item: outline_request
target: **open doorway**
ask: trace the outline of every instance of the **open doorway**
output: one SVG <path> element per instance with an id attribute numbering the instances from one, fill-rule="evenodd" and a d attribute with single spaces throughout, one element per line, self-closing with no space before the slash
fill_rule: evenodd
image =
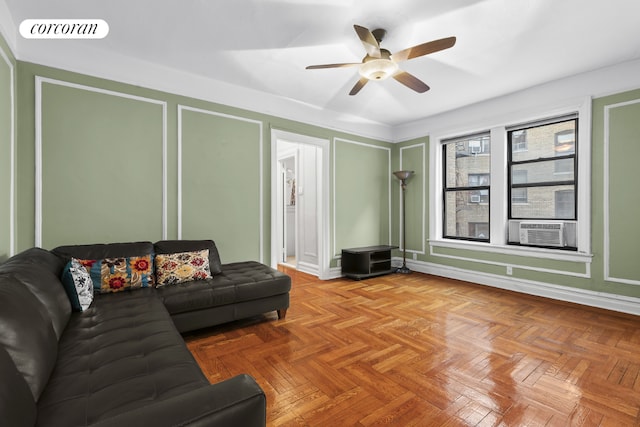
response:
<path id="1" fill-rule="evenodd" d="M 272 267 L 282 264 L 322 278 L 328 273 L 328 216 L 328 161 L 329 141 L 278 130 L 272 130 L 272 253 Z"/>
<path id="2" fill-rule="evenodd" d="M 279 160 L 279 172 L 281 175 L 282 197 L 278 197 L 278 203 L 282 203 L 282 231 L 281 235 L 282 243 L 282 251 L 279 262 L 291 267 L 297 268 L 296 248 L 296 231 L 297 227 L 296 220 L 296 199 L 297 193 L 296 178 L 296 162 L 297 158 L 294 144 L 293 149 L 293 153 Z"/>

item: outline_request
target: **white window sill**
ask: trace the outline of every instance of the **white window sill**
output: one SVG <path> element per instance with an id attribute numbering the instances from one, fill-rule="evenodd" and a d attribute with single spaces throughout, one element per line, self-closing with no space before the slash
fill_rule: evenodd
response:
<path id="1" fill-rule="evenodd" d="M 577 252 L 571 251 L 542 248 L 527 247 L 511 245 L 501 245 L 478 242 L 459 240 L 430 240 L 428 242 L 431 247 L 437 247 L 454 249 L 471 250 L 507 255 L 524 256 L 528 257 L 585 263 L 591 263 L 593 255 L 582 252 Z"/>

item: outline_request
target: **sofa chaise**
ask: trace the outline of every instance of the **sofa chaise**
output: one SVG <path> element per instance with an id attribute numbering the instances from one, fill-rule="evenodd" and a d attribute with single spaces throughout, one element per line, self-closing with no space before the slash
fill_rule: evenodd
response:
<path id="1" fill-rule="evenodd" d="M 253 378 L 243 374 L 215 384 L 210 384 L 187 348 L 180 333 L 276 310 L 280 318 L 284 317 L 289 304 L 290 277 L 257 262 L 221 264 L 215 244 L 210 240 L 196 241 L 172 241 L 63 246 L 50 251 L 39 248 L 31 248 L 12 257 L 0 266 L 0 425 L 16 427 L 29 426 L 211 426 L 215 425 L 262 426 L 266 425 L 266 399 L 263 391 Z M 71 260 L 101 261 L 104 268 L 114 258 L 130 260 L 143 255 L 155 260 L 164 254 L 166 259 L 195 250 L 208 255 L 210 278 L 152 286 L 155 278 L 142 286 L 121 291 L 103 292 L 96 288 L 92 303 L 81 311 L 72 311 L 77 305 L 63 284 Z"/>

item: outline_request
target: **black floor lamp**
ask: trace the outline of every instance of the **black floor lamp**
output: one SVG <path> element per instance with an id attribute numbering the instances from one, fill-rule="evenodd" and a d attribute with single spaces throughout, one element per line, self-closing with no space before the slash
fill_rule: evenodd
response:
<path id="1" fill-rule="evenodd" d="M 405 201 L 406 183 L 409 178 L 414 174 L 414 171 L 397 171 L 392 173 L 401 181 L 402 195 L 402 235 L 403 257 L 403 262 L 402 267 L 398 268 L 395 272 L 406 274 L 411 272 L 406 265 L 406 244 L 405 207 Z"/>

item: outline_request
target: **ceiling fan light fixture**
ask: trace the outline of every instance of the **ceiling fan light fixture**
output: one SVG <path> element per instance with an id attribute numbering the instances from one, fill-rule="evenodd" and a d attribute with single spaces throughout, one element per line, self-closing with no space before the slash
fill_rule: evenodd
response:
<path id="1" fill-rule="evenodd" d="M 363 63 L 359 68 L 359 72 L 361 76 L 370 80 L 383 80 L 391 76 L 397 72 L 399 67 L 396 63 L 388 59 L 373 59 Z"/>
<path id="2" fill-rule="evenodd" d="M 358 94 L 363 87 L 371 80 L 384 80 L 391 77 L 401 84 L 418 93 L 424 93 L 430 89 L 428 85 L 413 75 L 399 68 L 398 63 L 450 48 L 456 44 L 456 37 L 449 37 L 424 43 L 393 53 L 379 46 L 386 32 L 382 29 L 370 30 L 362 26 L 354 25 L 356 33 L 367 53 L 360 63 L 339 63 L 307 66 L 306 69 L 340 68 L 358 66 L 360 77 L 349 93 L 350 96 Z"/>

